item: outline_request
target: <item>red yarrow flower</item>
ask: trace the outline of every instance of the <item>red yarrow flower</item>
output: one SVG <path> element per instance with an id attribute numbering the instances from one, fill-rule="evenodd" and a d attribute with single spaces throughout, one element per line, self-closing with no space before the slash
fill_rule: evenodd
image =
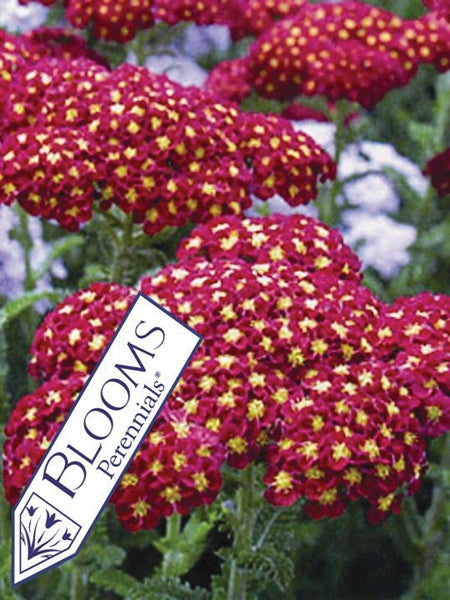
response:
<path id="1" fill-rule="evenodd" d="M 265 32 L 251 45 L 248 59 L 251 75 L 250 80 L 257 92 L 266 97 L 287 100 L 301 94 L 309 96 L 323 94 L 332 102 L 342 98 L 357 102 L 369 110 L 392 89 L 406 84 L 411 79 L 421 62 L 434 63 L 440 72 L 449 68 L 450 30 L 447 23 L 430 14 L 420 19 L 407 21 L 387 11 L 357 2 L 350 1 L 330 4 L 307 4 L 290 18 L 281 21 Z"/>
<path id="2" fill-rule="evenodd" d="M 92 23 L 94 36 L 100 39 L 111 40 L 124 43 L 133 39 L 139 30 L 150 28 L 154 22 L 151 10 L 153 5 L 153 0 L 63 0 L 66 8 L 66 17 L 73 26 L 79 29 L 84 29 Z M 55 0 L 38 0 L 42 5 L 49 6 L 55 3 Z M 19 0 L 21 4 L 29 4 L 31 0 Z"/>
<path id="3" fill-rule="evenodd" d="M 70 296 L 55 309 L 47 315 L 36 333 L 31 349 L 32 358 L 29 365 L 29 373 L 34 377 L 41 377 L 46 380 L 54 376 L 64 379 L 74 374 L 85 374 L 91 372 L 99 360 L 103 351 L 131 304 L 136 294 L 134 290 L 117 284 L 97 283 L 91 285 L 88 289 L 77 292 Z"/>
<path id="4" fill-rule="evenodd" d="M 275 214 L 261 219 L 252 218 L 240 219 L 236 217 L 220 218 L 213 219 L 206 225 L 199 225 L 190 237 L 181 241 L 177 254 L 180 261 L 193 256 L 201 256 L 210 261 L 218 258 L 227 259 L 238 258 L 246 261 L 268 263 L 280 260 L 286 260 L 309 273 L 319 273 L 332 275 L 340 279 L 349 279 L 359 282 L 361 278 L 361 263 L 355 254 L 344 242 L 340 233 L 313 218 L 303 215 L 280 216 Z"/>
<path id="5" fill-rule="evenodd" d="M 206 2 L 200 2 L 196 0 L 155 0 L 154 14 L 156 18 L 171 24 L 175 24 L 182 21 L 194 22 L 199 25 L 206 25 L 215 24 L 224 25 L 230 28 L 231 36 L 235 40 L 248 36 L 258 35 L 273 24 L 277 20 L 295 13 L 304 4 L 306 0 L 285 0 L 281 1 L 267 0 L 210 0 Z"/>
<path id="6" fill-rule="evenodd" d="M 194 88 L 186 89 L 142 68 L 124 65 L 111 72 L 97 63 L 84 59 L 69 60 L 45 58 L 33 64 L 25 63 L 11 75 L 3 101 L 5 118 L 0 123 L 0 136 L 4 137 L 0 156 L 0 180 L 1 202 L 8 204 L 17 201 L 32 214 L 57 219 L 62 226 L 74 230 L 91 218 L 93 202 L 97 200 L 102 210 L 107 210 L 114 204 L 133 216 L 134 222 L 142 223 L 145 233 L 154 234 L 168 225 L 179 226 L 189 221 L 201 222 L 222 214 L 241 214 L 250 207 L 254 196 L 265 200 L 277 192 L 292 206 L 306 203 L 317 195 L 317 182 L 335 177 L 336 168 L 330 157 L 307 135 L 296 133 L 289 122 L 279 117 L 241 112 L 235 105 L 218 101 L 216 97 Z"/>
<path id="7" fill-rule="evenodd" d="M 86 378 L 84 373 L 74 373 L 67 379 L 61 379 L 57 376 L 50 378 L 32 393 L 21 398 L 14 408 L 5 427 L 6 440 L 3 453 L 3 475 L 6 499 L 12 506 L 16 503 L 23 489 L 27 485 L 37 466 L 57 432 L 84 384 Z"/>
<path id="8" fill-rule="evenodd" d="M 224 99 L 239 102 L 249 95 L 251 90 L 249 67 L 249 62 L 246 57 L 219 62 L 210 72 L 205 84 L 205 88 Z"/>
<path id="9" fill-rule="evenodd" d="M 193 507 L 213 502 L 222 487 L 221 465 L 244 469 L 251 461 L 265 461 L 266 500 L 283 507 L 303 497 L 307 501 L 305 511 L 314 518 L 339 516 L 351 502 L 362 499 L 369 507 L 368 519 L 375 523 L 400 510 L 403 494 L 417 492 L 427 467 L 426 441 L 450 429 L 450 386 L 448 352 L 450 344 L 449 297 L 424 293 L 385 305 L 360 283 L 359 263 L 337 233 L 311 218 L 298 216 L 244 219 L 220 217 L 192 232 L 179 249 L 179 262 L 165 267 L 156 276 L 143 278 L 139 288 L 194 329 L 205 338 L 113 498 L 121 523 L 132 530 L 155 527 L 160 519 L 175 512 L 186 515 Z M 89 289 L 75 293 L 49 314 L 35 335 L 30 372 L 47 380 L 36 392 L 20 400 L 6 428 L 4 485 L 9 499 L 16 498 L 42 454 L 41 426 L 46 440 L 55 433 L 63 416 L 52 400 L 57 377 L 75 390 L 82 376 L 91 373 L 136 291 L 114 284 L 93 284 Z"/>

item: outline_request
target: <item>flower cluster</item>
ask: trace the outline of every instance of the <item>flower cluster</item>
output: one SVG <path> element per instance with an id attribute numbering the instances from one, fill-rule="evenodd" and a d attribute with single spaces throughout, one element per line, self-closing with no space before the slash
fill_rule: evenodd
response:
<path id="1" fill-rule="evenodd" d="M 232 16 L 235 18 L 229 24 L 230 29 L 233 39 L 239 39 L 251 35 L 258 36 L 275 22 L 280 19 L 296 14 L 300 8 L 306 3 L 306 0 L 248 0 L 240 5 L 240 10 Z"/>
<path id="2" fill-rule="evenodd" d="M 220 24 L 229 27 L 234 40 L 251 35 L 257 35 L 272 24 L 275 20 L 294 14 L 306 0 L 285 0 L 281 2 L 273 0 L 210 0 L 206 2 L 199 0 L 64 0 L 67 20 L 75 27 L 83 29 L 92 24 L 94 37 L 107 40 L 113 40 L 124 43 L 133 39 L 139 30 L 151 28 L 155 19 L 166 22 L 172 25 L 182 21 L 192 22 L 201 25 Z M 45 6 L 52 6 L 56 0 L 36 0 Z M 35 0 L 19 0 L 20 4 L 27 5 Z"/>
<path id="3" fill-rule="evenodd" d="M 60 59 L 71 60 L 88 58 L 100 64 L 107 65 L 105 59 L 89 48 L 85 40 L 64 28 L 53 28 L 41 27 L 18 36 L 10 34 L 0 29 L 0 107 L 3 108 L 3 104 L 7 99 L 14 86 L 16 72 L 27 68 L 43 59 Z M 33 121 L 32 114 L 29 119 Z"/>
<path id="4" fill-rule="evenodd" d="M 225 451 L 214 433 L 193 423 L 189 423 L 175 412 L 165 410 L 164 417 L 160 419 L 140 448 L 128 471 L 123 478 L 112 499 L 119 517 L 124 526 L 131 531 L 155 528 L 162 517 L 168 517 L 175 511 L 183 515 L 187 514 L 193 507 L 211 504 L 216 498 L 222 486 L 222 478 L 220 467 L 224 459 Z"/>
<path id="5" fill-rule="evenodd" d="M 201 256 L 210 261 L 217 259 L 239 259 L 256 263 L 270 263 L 274 261 L 285 260 L 296 265 L 307 273 L 317 273 L 357 282 L 361 280 L 359 259 L 344 243 L 340 233 L 305 215 L 293 215 L 286 218 L 279 215 L 272 215 L 261 221 L 254 219 L 240 219 L 234 216 L 221 220 L 216 224 L 199 225 L 190 237 L 181 241 L 177 254 L 178 260 L 185 260 L 193 256 Z"/>
<path id="6" fill-rule="evenodd" d="M 124 43 L 133 39 L 138 31 L 152 26 L 154 22 L 151 10 L 153 4 L 152 0 L 65 0 L 67 20 L 76 28 L 83 29 L 92 23 L 95 37 L 106 40 L 113 40 Z M 56 0 L 38 0 L 47 7 L 54 4 Z M 22 4 L 29 4 L 31 0 L 20 0 Z"/>
<path id="7" fill-rule="evenodd" d="M 5 494 L 7 501 L 14 505 L 17 501 L 23 489 L 27 485 L 35 470 L 72 406 L 82 388 L 86 378 L 82 373 L 78 373 L 65 380 L 55 377 L 50 378 L 32 393 L 21 398 L 12 412 L 5 428 L 5 433 L 7 437 L 3 450 L 3 475 L 5 486 Z"/>
<path id="8" fill-rule="evenodd" d="M 447 149 L 430 159 L 427 164 L 424 173 L 429 175 L 433 186 L 441 197 L 450 193 L 450 148 Z"/>
<path id="9" fill-rule="evenodd" d="M 29 372 L 33 377 L 47 380 L 54 376 L 64 379 L 75 373 L 84 374 L 92 372 L 106 345 L 110 340 L 117 326 L 121 321 L 135 296 L 135 291 L 118 284 L 108 284 L 96 283 L 87 290 L 76 292 L 60 304 L 57 308 L 47 315 L 34 337 L 31 352 L 32 358 L 29 365 Z"/>
<path id="10" fill-rule="evenodd" d="M 172 24 L 182 21 L 189 21 L 201 25 L 219 24 L 229 27 L 233 39 L 237 40 L 250 35 L 258 35 L 273 24 L 277 20 L 296 13 L 306 0 L 285 0 L 281 2 L 273 0 L 211 0 L 207 3 L 197 0 L 155 0 L 155 17 Z"/>
<path id="11" fill-rule="evenodd" d="M 140 289 L 198 331 L 204 341 L 112 498 L 123 525 L 132 530 L 155 527 L 161 517 L 214 501 L 222 485 L 220 469 L 225 461 L 232 467 L 243 468 L 253 460 L 266 461 L 266 499 L 275 505 L 285 505 L 306 497 L 306 512 L 314 518 L 340 515 L 350 501 L 363 498 L 369 505 L 369 519 L 375 522 L 400 509 L 403 494 L 416 492 L 426 468 L 426 438 L 444 434 L 450 427 L 449 374 L 448 353 L 450 338 L 449 297 L 424 293 L 386 306 L 361 284 L 358 260 L 334 231 L 306 216 L 251 218 L 219 217 L 197 228 L 179 249 L 178 262 L 141 281 Z M 43 435 L 46 441 L 62 418 L 52 399 L 62 397 L 54 378 L 67 378 L 67 398 L 94 365 L 135 292 L 113 284 L 97 284 L 70 297 L 48 316 L 35 336 L 31 372 L 47 379 L 41 388 L 18 402 L 8 424 L 5 451 L 5 484 L 8 499 L 13 502 L 40 456 Z M 40 434 L 42 414 L 46 420 Z"/>
<path id="12" fill-rule="evenodd" d="M 279 117 L 241 112 L 232 104 L 220 102 L 213 96 L 198 89 L 181 87 L 162 76 L 153 75 L 146 69 L 125 64 L 112 71 L 94 61 L 83 58 L 69 60 L 51 57 L 15 65 L 7 50 L 5 61 L 6 84 L 0 102 L 3 106 L 3 117 L 0 121 L 0 180 L 1 202 L 9 204 L 16 200 L 31 214 L 55 219 L 64 227 L 74 230 L 91 218 L 93 202 L 97 200 L 105 211 L 115 203 L 126 213 L 131 213 L 135 222 L 142 223 L 146 233 L 153 234 L 168 225 L 179 226 L 187 221 L 200 222 L 221 214 L 240 214 L 251 205 L 253 195 L 265 200 L 277 192 L 293 207 L 315 198 L 318 181 L 335 177 L 335 166 L 330 157 L 308 136 L 295 132 L 289 122 Z"/>
<path id="13" fill-rule="evenodd" d="M 199 25 L 208 25 L 212 24 L 227 25 L 230 23 L 232 12 L 238 10 L 239 0 L 212 0 L 205 2 L 198 0 L 154 0 L 154 8 L 155 18 L 172 25 L 182 21 L 193 22 Z"/>
<path id="14" fill-rule="evenodd" d="M 417 20 L 403 20 L 396 15 L 385 10 L 354 1 L 336 3 L 308 4 L 298 8 L 292 16 L 284 19 L 265 30 L 250 47 L 246 72 L 250 74 L 245 84 L 253 87 L 264 97 L 286 100 L 301 94 L 309 96 L 323 94 L 332 102 L 344 98 L 357 102 L 367 108 L 372 108 L 389 90 L 407 84 L 415 73 L 420 63 L 433 63 L 440 72 L 450 68 L 450 29 L 447 23 L 432 12 Z M 232 90 L 239 82 L 229 83 Z M 238 76 L 244 72 L 242 66 Z"/>
<path id="15" fill-rule="evenodd" d="M 133 39 L 139 30 L 150 28 L 153 24 L 153 18 L 151 12 L 152 0 L 68 0 L 66 14 L 69 21 L 77 28 L 84 29 L 92 22 L 94 29 L 94 35 L 99 38 L 107 40 L 113 40 L 124 43 Z"/>
<path id="16" fill-rule="evenodd" d="M 233 101 L 239 102 L 249 95 L 251 88 L 250 83 L 249 64 L 246 57 L 234 59 L 219 62 L 209 73 L 207 78 L 205 88 L 222 98 L 226 98 Z"/>

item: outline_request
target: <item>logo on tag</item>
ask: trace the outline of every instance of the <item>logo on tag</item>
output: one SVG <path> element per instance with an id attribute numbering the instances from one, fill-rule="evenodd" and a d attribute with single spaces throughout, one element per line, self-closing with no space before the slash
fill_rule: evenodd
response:
<path id="1" fill-rule="evenodd" d="M 75 556 L 95 523 L 188 363 L 201 341 L 201 336 L 140 292 L 79 396 L 60 430 L 47 451 L 13 511 L 12 585 L 16 586 L 26 580 Z"/>

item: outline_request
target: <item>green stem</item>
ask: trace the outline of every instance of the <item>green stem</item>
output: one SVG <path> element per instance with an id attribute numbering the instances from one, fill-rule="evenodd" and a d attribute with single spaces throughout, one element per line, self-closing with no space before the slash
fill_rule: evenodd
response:
<path id="1" fill-rule="evenodd" d="M 443 77 L 442 81 L 446 81 L 446 84 L 440 90 L 437 83 L 435 87 L 437 96 L 437 113 L 435 119 L 435 130 L 433 138 L 434 146 L 436 152 L 442 151 L 446 144 L 446 138 L 449 134 L 450 122 L 450 75 L 448 74 Z"/>
<path id="2" fill-rule="evenodd" d="M 141 30 L 137 33 L 136 38 L 135 46 L 137 65 L 140 66 L 144 66 L 147 58 L 148 54 L 147 48 L 146 48 L 148 40 L 148 32 L 144 30 Z"/>
<path id="3" fill-rule="evenodd" d="M 30 235 L 28 226 L 29 218 L 28 214 L 24 210 L 19 207 L 16 207 L 16 213 L 19 219 L 19 223 L 18 238 L 22 247 L 24 255 L 25 274 L 24 289 L 27 291 L 33 290 L 35 286 L 35 280 L 31 266 L 31 252 L 33 248 L 33 241 Z"/>
<path id="4" fill-rule="evenodd" d="M 318 205 L 319 209 L 319 219 L 330 225 L 334 225 L 338 222 L 339 212 L 337 204 L 337 198 L 341 192 L 342 186 L 340 181 L 337 179 L 329 184 L 328 193 L 322 196 L 321 201 Z M 334 117 L 334 122 L 336 126 L 335 142 L 334 161 L 338 167 L 341 156 L 346 144 L 345 139 L 345 127 L 346 107 L 340 101 L 336 105 L 336 111 Z"/>
<path id="5" fill-rule="evenodd" d="M 178 540 L 181 528 L 181 515 L 175 511 L 167 520 L 167 527 L 166 536 L 171 546 L 174 547 Z"/>
<path id="6" fill-rule="evenodd" d="M 163 575 L 170 576 L 177 576 L 179 573 L 179 548 L 178 548 L 180 541 L 179 539 L 181 530 L 181 515 L 175 512 L 170 517 L 166 519 L 166 527 L 165 544 L 167 549 L 164 553 L 161 569 Z"/>
<path id="7" fill-rule="evenodd" d="M 275 511 L 277 512 L 274 512 L 267 524 L 264 530 L 255 546 L 256 551 L 262 547 L 276 520 L 280 514 L 280 511 Z"/>
<path id="8" fill-rule="evenodd" d="M 413 583 L 410 598 L 415 599 L 421 598 L 420 589 L 421 584 L 427 576 L 434 564 L 444 535 L 441 529 L 442 522 L 445 518 L 446 504 L 445 474 L 450 471 L 450 435 L 447 434 L 441 460 L 440 471 L 443 474 L 441 480 L 436 480 L 433 490 L 432 501 L 423 521 L 423 534 L 420 558 L 414 569 Z"/>
<path id="9" fill-rule="evenodd" d="M 8 374 L 8 365 L 7 346 L 6 337 L 3 328 L 0 327 L 0 422 L 4 422 L 8 419 L 9 413 L 8 395 L 6 383 L 6 379 Z"/>
<path id="10" fill-rule="evenodd" d="M 5 499 L 3 494 L 0 494 L 0 544 L 3 546 L 10 537 L 11 527 L 11 510 Z"/>
<path id="11" fill-rule="evenodd" d="M 122 234 L 118 246 L 115 250 L 115 254 L 113 264 L 111 271 L 111 280 L 114 282 L 127 283 L 124 279 L 126 275 L 129 265 L 132 253 L 133 243 L 133 222 L 132 215 L 126 215 L 123 224 Z"/>
<path id="12" fill-rule="evenodd" d="M 87 579 L 86 575 L 83 570 L 75 566 L 71 575 L 71 579 L 70 600 L 86 600 L 87 596 Z"/>
<path id="13" fill-rule="evenodd" d="M 237 521 L 234 533 L 233 549 L 237 552 L 242 552 L 247 553 L 252 547 L 253 532 L 256 518 L 254 481 L 255 475 L 254 464 L 250 464 L 242 473 L 241 482 L 236 493 L 236 513 Z M 246 600 L 247 596 L 247 586 L 245 569 L 239 566 L 237 558 L 233 558 L 230 568 L 228 583 L 227 600 Z"/>

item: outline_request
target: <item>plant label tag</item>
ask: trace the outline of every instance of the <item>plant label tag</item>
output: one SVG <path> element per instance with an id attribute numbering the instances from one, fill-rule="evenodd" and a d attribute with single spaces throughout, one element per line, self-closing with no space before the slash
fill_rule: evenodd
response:
<path id="1" fill-rule="evenodd" d="M 63 425 L 47 451 L 13 511 L 12 585 L 15 586 L 75 556 L 102 511 L 201 341 L 199 335 L 143 294 L 139 293 L 73 406 Z"/>

